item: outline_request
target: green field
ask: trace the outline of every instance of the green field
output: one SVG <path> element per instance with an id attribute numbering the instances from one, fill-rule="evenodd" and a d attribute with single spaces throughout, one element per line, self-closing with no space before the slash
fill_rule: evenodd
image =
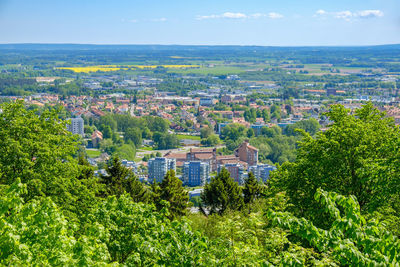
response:
<path id="1" fill-rule="evenodd" d="M 189 74 L 200 74 L 205 75 L 209 74 L 214 75 L 238 74 L 244 71 L 244 69 L 239 67 L 231 66 L 225 66 L 205 67 L 206 66 L 198 68 L 190 69 L 176 69 L 170 70 L 168 71 L 172 73 Z"/>
<path id="2" fill-rule="evenodd" d="M 86 150 L 86 152 L 89 158 L 95 158 L 100 156 L 101 154 L 102 153 L 98 150 Z"/>
<path id="3" fill-rule="evenodd" d="M 154 151 L 154 148 L 152 147 L 145 146 L 141 147 L 137 150 L 138 152 L 143 151 Z"/>
<path id="4" fill-rule="evenodd" d="M 186 139 L 195 140 L 199 140 L 199 141 L 201 140 L 200 136 L 185 135 L 181 134 L 178 134 L 176 135 L 179 140 Z"/>

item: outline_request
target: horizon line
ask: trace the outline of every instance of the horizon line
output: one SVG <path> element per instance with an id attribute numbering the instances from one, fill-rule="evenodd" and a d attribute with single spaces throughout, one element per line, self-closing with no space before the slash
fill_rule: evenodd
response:
<path id="1" fill-rule="evenodd" d="M 207 47 L 205 46 L 218 47 L 230 46 L 237 47 L 286 47 L 290 48 L 299 47 L 365 47 L 388 46 L 393 46 L 400 45 L 400 43 L 394 43 L 372 44 L 357 44 L 335 45 L 328 45 L 324 44 L 318 45 L 270 45 L 248 44 L 170 44 L 148 43 L 144 44 L 138 43 L 126 43 L 122 44 L 102 43 L 101 44 L 97 43 L 76 43 L 62 42 L 58 43 L 36 42 L 17 42 L 13 43 L 0 43 L 0 46 L 9 45 L 77 45 L 100 46 L 190 46 Z"/>

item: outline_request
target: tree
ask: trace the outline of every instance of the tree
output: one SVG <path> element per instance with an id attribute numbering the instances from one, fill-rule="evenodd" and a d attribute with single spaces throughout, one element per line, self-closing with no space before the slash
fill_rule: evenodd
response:
<path id="1" fill-rule="evenodd" d="M 253 128 L 249 128 L 248 130 L 247 128 L 247 137 L 250 138 L 254 136 L 255 134 L 254 129 Z"/>
<path id="2" fill-rule="evenodd" d="M 112 128 L 108 125 L 106 127 L 103 123 L 100 127 L 101 130 L 103 134 L 104 139 L 112 138 L 113 134 Z"/>
<path id="3" fill-rule="evenodd" d="M 213 134 L 213 130 L 209 127 L 203 127 L 202 129 L 201 127 L 200 134 L 201 139 L 207 138 L 211 135 Z"/>
<path id="4" fill-rule="evenodd" d="M 133 178 L 135 179 L 129 179 L 127 182 L 126 190 L 129 194 L 134 202 L 139 202 L 148 203 L 150 200 L 151 195 L 147 187 L 135 177 Z"/>
<path id="5" fill-rule="evenodd" d="M 267 217 L 273 224 L 288 230 L 292 235 L 305 241 L 307 244 L 327 257 L 333 259 L 335 263 L 341 266 L 395 266 L 399 264 L 400 260 L 400 242 L 398 238 L 386 230 L 384 225 L 374 220 L 367 221 L 361 214 L 360 207 L 355 197 L 353 196 L 346 197 L 332 192 L 327 192 L 318 188 L 315 194 L 315 198 L 323 207 L 332 219 L 332 222 L 327 230 L 319 228 L 314 225 L 313 220 L 300 219 L 287 212 L 275 212 L 270 209 L 267 213 Z"/>
<path id="6" fill-rule="evenodd" d="M 211 147 L 216 145 L 219 144 L 220 140 L 218 136 L 214 134 L 213 134 L 208 137 L 209 138 L 203 139 L 201 140 L 201 144 L 205 146 Z"/>
<path id="7" fill-rule="evenodd" d="M 104 125 L 105 127 L 109 126 L 111 129 L 111 131 L 113 131 L 117 130 L 117 122 L 113 117 L 111 114 L 106 114 L 108 115 L 102 116 L 100 117 L 97 125 L 95 126 Z M 101 128 L 103 132 L 103 128 L 101 126 Z M 103 134 L 104 136 L 104 131 Z"/>
<path id="8" fill-rule="evenodd" d="M 156 145 L 157 149 L 166 149 L 177 148 L 179 145 L 180 144 L 178 139 L 176 136 L 176 135 L 165 133 L 156 132 L 155 134 L 154 132 L 153 138 Z"/>
<path id="9" fill-rule="evenodd" d="M 83 153 L 80 153 L 78 157 L 78 164 L 80 169 L 80 173 L 78 177 L 79 180 L 88 179 L 90 179 L 94 177 L 94 168 L 91 166 L 90 165 L 86 159 Z"/>
<path id="10" fill-rule="evenodd" d="M 84 232 L 89 236 L 98 233 L 97 238 L 104 244 L 106 244 L 112 263 L 119 263 L 128 266 L 191 266 L 200 264 L 207 266 L 204 262 L 209 258 L 208 251 L 209 242 L 197 232 L 192 231 L 190 226 L 186 222 L 174 221 L 172 222 L 167 218 L 168 210 L 164 209 L 159 212 L 155 210 L 154 206 L 141 203 L 134 203 L 128 195 L 123 195 L 118 198 L 114 196 L 110 196 L 105 200 L 97 205 L 92 213 L 88 215 L 88 221 Z"/>
<path id="11" fill-rule="evenodd" d="M 83 207 L 90 207 L 95 198 L 94 194 L 86 185 L 87 179 L 77 179 L 81 175 L 77 160 L 74 156 L 77 155 L 78 143 L 78 138 L 66 130 L 66 122 L 59 119 L 57 110 L 45 110 L 38 116 L 34 110 L 29 111 L 25 109 L 22 102 L 1 104 L 0 123 L 0 183 L 5 184 L 12 184 L 18 177 L 28 188 L 28 194 L 24 196 L 26 201 L 38 196 L 48 196 L 65 211 L 66 216 L 74 216 L 87 212 Z"/>
<path id="12" fill-rule="evenodd" d="M 142 131 L 138 128 L 129 128 L 125 131 L 124 136 L 124 138 L 125 142 L 132 141 L 135 145 L 135 147 L 139 148 L 142 144 Z"/>
<path id="13" fill-rule="evenodd" d="M 0 193 L 0 242 L 1 246 L 0 261 L 1 265 L 8 266 L 31 266 L 35 265 L 48 266 L 75 266 L 104 265 L 108 263 L 110 258 L 106 245 L 100 242 L 100 240 L 96 237 L 81 235 L 76 238 L 73 230 L 77 226 L 72 222 L 67 220 L 54 202 L 48 197 L 37 198 L 25 203 L 22 196 L 28 194 L 26 185 L 21 183 L 18 177 L 13 184 L 1 188 Z M 104 230 L 98 229 L 97 235 L 104 235 Z"/>
<path id="14" fill-rule="evenodd" d="M 265 123 L 271 122 L 270 121 L 270 113 L 268 109 L 264 108 L 262 111 L 262 118 L 263 118 Z"/>
<path id="15" fill-rule="evenodd" d="M 240 210 L 243 206 L 243 199 L 241 190 L 239 186 L 230 176 L 230 174 L 226 168 L 223 168 L 220 172 L 216 177 L 211 178 L 211 182 L 206 184 L 202 193 L 201 196 L 202 203 L 209 208 L 210 214 L 216 213 L 222 214 L 228 210 Z"/>
<path id="16" fill-rule="evenodd" d="M 319 123 L 316 119 L 312 118 L 308 120 L 303 120 L 290 125 L 286 126 L 284 130 L 284 134 L 287 135 L 293 136 L 298 134 L 300 134 L 296 132 L 296 129 L 301 129 L 305 131 L 311 135 L 312 136 L 314 136 L 319 129 L 320 128 L 320 124 Z"/>
<path id="17" fill-rule="evenodd" d="M 269 137 L 274 137 L 278 136 L 282 134 L 282 131 L 280 127 L 278 126 L 274 126 L 270 127 L 263 127 L 261 130 L 261 134 L 266 136 Z"/>
<path id="18" fill-rule="evenodd" d="M 243 115 L 244 115 L 244 119 L 247 121 L 251 123 L 255 123 L 256 122 L 257 114 L 256 109 L 252 108 L 248 109 L 246 109 Z"/>
<path id="19" fill-rule="evenodd" d="M 299 145 L 296 162 L 283 164 L 278 171 L 270 180 L 270 185 L 278 191 L 286 191 L 290 203 L 294 204 L 293 211 L 298 215 L 310 218 L 321 217 L 321 224 L 328 223 L 321 214 L 320 205 L 314 201 L 314 193 L 320 187 L 324 190 L 337 192 L 344 195 L 355 195 L 363 211 L 371 211 L 388 204 L 399 191 L 398 152 L 400 133 L 391 118 L 386 118 L 384 114 L 376 109 L 369 103 L 352 113 L 340 105 L 331 106 L 331 110 L 327 114 L 332 123 L 326 132 L 318 132 L 315 139 L 303 131 L 303 140 Z"/>
<path id="20" fill-rule="evenodd" d="M 248 177 L 245 181 L 244 187 L 243 190 L 243 199 L 245 204 L 252 204 L 261 194 L 261 186 L 258 182 L 256 178 L 252 172 L 249 172 Z"/>
<path id="21" fill-rule="evenodd" d="M 170 217 L 171 219 L 185 215 L 187 211 L 189 197 L 188 199 L 188 192 L 183 188 L 181 180 L 175 176 L 175 170 L 169 170 L 164 178 L 160 184 L 159 189 L 158 199 L 156 203 L 159 208 L 163 207 L 161 200 L 167 201 L 169 203 Z"/>
<path id="22" fill-rule="evenodd" d="M 126 193 L 130 194 L 135 201 L 140 202 L 147 202 L 148 198 L 147 190 L 141 182 L 139 182 L 131 170 L 124 166 L 122 164 L 118 157 L 119 156 L 115 156 L 106 168 L 107 175 L 102 175 L 100 182 L 105 186 L 104 191 L 104 196 L 114 195 L 119 196 Z"/>

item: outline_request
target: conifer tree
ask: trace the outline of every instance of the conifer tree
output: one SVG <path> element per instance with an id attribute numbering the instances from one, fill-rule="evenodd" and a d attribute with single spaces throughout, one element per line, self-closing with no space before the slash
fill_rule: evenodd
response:
<path id="1" fill-rule="evenodd" d="M 147 190 L 143 184 L 138 180 L 131 170 L 123 166 L 117 155 L 112 160 L 111 164 L 106 167 L 107 175 L 101 175 L 101 183 L 105 185 L 104 196 L 113 195 L 119 196 L 125 193 L 129 193 L 134 201 L 139 202 L 147 202 L 149 197 Z"/>
<path id="2" fill-rule="evenodd" d="M 227 210 L 238 210 L 242 209 L 243 205 L 243 199 L 241 189 L 237 183 L 230 177 L 230 173 L 224 167 L 219 174 L 214 178 L 212 178 L 210 183 L 206 184 L 204 188 L 204 191 L 201 195 L 201 199 L 204 204 L 208 207 L 210 214 L 218 212 L 219 214 L 223 214 Z"/>
<path id="3" fill-rule="evenodd" d="M 185 215 L 188 205 L 188 194 L 186 190 L 182 186 L 182 181 L 175 176 L 175 170 L 169 170 L 163 180 L 160 184 L 159 188 L 159 192 L 156 192 L 158 200 L 155 204 L 160 208 L 162 208 L 162 200 L 169 202 L 170 219 Z"/>
<path id="4" fill-rule="evenodd" d="M 243 192 L 244 202 L 245 204 L 249 204 L 253 203 L 260 195 L 261 193 L 261 187 L 257 180 L 252 172 L 249 172 L 248 177 L 245 181 Z"/>

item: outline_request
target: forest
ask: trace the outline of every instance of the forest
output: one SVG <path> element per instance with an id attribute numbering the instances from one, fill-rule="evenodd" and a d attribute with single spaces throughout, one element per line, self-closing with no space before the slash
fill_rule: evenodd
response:
<path id="1" fill-rule="evenodd" d="M 173 171 L 168 172 L 161 184 L 143 184 L 123 165 L 117 155 L 108 162 L 105 175 L 95 176 L 82 151 L 79 138 L 68 132 L 56 109 L 45 110 L 40 113 L 33 109 L 25 109 L 23 102 L 3 103 L 0 107 L 0 264 L 4 266 L 88 266 L 96 265 L 129 266 L 396 266 L 400 264 L 400 198 L 400 131 L 394 121 L 368 103 L 353 112 L 340 105 L 332 105 L 326 115 L 331 123 L 325 131 L 317 131 L 311 122 L 295 129 L 286 129 L 286 135 L 299 137 L 294 161 L 279 165 L 266 184 L 260 183 L 251 173 L 243 186 L 239 186 L 224 169 L 206 184 L 199 202 L 199 209 L 195 211 L 187 192 Z M 127 131 L 131 129 L 134 142 L 135 128 L 149 120 L 149 131 L 161 133 L 163 125 L 151 122 L 151 117 L 124 123 L 124 117 L 116 117 L 115 129 Z M 275 138 L 273 130 L 257 141 L 269 143 L 268 138 Z M 240 130 L 224 132 L 224 138 L 235 138 L 235 134 Z"/>

